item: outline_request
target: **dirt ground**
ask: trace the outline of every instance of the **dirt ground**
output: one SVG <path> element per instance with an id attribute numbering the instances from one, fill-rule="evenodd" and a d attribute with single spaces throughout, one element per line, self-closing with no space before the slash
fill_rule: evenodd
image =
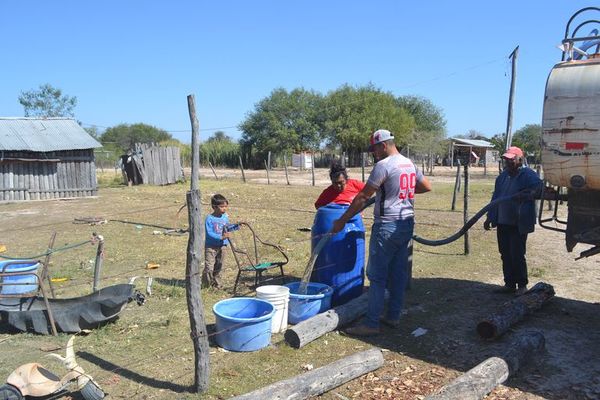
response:
<path id="1" fill-rule="evenodd" d="M 567 253 L 560 233 L 537 228 L 528 240 L 528 259 L 531 285 L 540 280 L 555 286 L 556 296 L 546 306 L 517 325 L 497 341 L 489 342 L 478 339 L 475 324 L 511 297 L 491 293 L 502 278 L 494 232 L 484 232 L 480 223 L 470 231 L 471 255 L 463 255 L 463 240 L 441 247 L 415 246 L 413 279 L 400 329 L 384 328 L 383 335 L 370 339 L 356 339 L 334 331 L 296 351 L 285 344 L 282 334 L 274 335 L 270 347 L 254 353 L 222 352 L 211 339 L 211 380 L 209 393 L 199 397 L 188 392 L 193 379 L 193 358 L 183 284 L 187 236 L 161 235 L 162 227 L 186 227 L 187 212 L 176 213 L 183 206 L 188 183 L 163 187 L 102 186 L 97 198 L 0 204 L 0 244 L 6 245 L 8 255 L 29 255 L 44 252 L 51 232 L 58 231 L 57 247 L 82 241 L 94 231 L 106 237 L 103 285 L 125 282 L 131 276 L 138 275 L 138 289 L 144 290 L 147 277 L 154 277 L 153 293 L 144 306 L 130 304 L 117 321 L 78 338 L 76 347 L 81 364 L 115 398 L 149 399 L 180 398 L 225 399 L 304 372 L 309 364 L 316 368 L 374 345 L 384 350 L 385 366 L 319 397 L 325 399 L 421 399 L 490 356 L 501 354 L 518 331 L 537 329 L 545 335 L 546 349 L 490 394 L 488 399 L 600 399 L 600 257 L 573 260 L 586 246 L 578 246 L 575 253 Z M 283 170 L 271 171 L 268 185 L 265 171 L 245 171 L 248 184 L 241 183 L 241 171 L 216 169 L 217 181 L 210 169 L 203 169 L 201 185 L 204 214 L 211 194 L 219 192 L 229 198 L 232 218 L 248 221 L 269 240 L 283 245 L 291 258 L 285 274 L 297 278 L 301 275 L 310 254 L 310 234 L 301 230 L 312 225 L 312 202 L 328 183 L 327 170 L 315 170 L 315 188 L 310 171 L 289 170 L 289 187 Z M 457 211 L 449 211 L 455 172 L 438 166 L 431 178 L 435 192 L 417 197 L 417 235 L 429 238 L 442 238 L 456 231 L 462 222 L 462 197 Z M 24 362 L 47 362 L 43 356 L 52 348 L 60 350 L 68 338 L 65 334 L 55 338 L 14 332 L 0 326 L 0 380 Z M 88 292 L 95 248 L 87 246 L 52 256 L 52 276 L 66 278 L 68 282 L 55 284 L 58 296 L 71 296 Z M 471 216 L 490 199 L 495 171 L 472 170 L 469 211 Z M 209 330 L 214 329 L 213 303 L 231 295 L 235 271 L 231 257 L 226 263 L 225 290 L 202 290 Z M 84 216 L 106 217 L 108 223 L 94 226 L 73 224 L 73 218 Z M 416 337 L 411 334 L 417 328 L 427 329 L 426 335 Z M 361 179 L 361 169 L 351 169 L 351 177 Z M 157 269 L 147 270 L 148 262 L 161 265 Z"/>

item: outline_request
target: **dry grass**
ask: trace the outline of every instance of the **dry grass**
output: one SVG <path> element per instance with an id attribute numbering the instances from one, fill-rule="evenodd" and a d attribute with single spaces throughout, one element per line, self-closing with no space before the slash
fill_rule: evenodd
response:
<path id="1" fill-rule="evenodd" d="M 186 392 L 193 381 L 193 356 L 183 284 L 187 241 L 187 236 L 166 236 L 153 233 L 162 230 L 141 224 L 169 227 L 187 227 L 187 212 L 176 213 L 184 204 L 187 185 L 119 187 L 109 173 L 100 179 L 104 186 L 98 198 L 5 204 L 0 206 L 3 225 L 0 229 L 0 242 L 8 247 L 7 254 L 28 255 L 42 253 L 53 230 L 58 232 L 57 247 L 88 239 L 94 231 L 104 236 L 106 244 L 102 286 L 124 282 L 133 276 L 140 276 L 137 288 L 144 289 L 146 276 L 154 276 L 153 294 L 143 306 L 129 305 L 119 320 L 78 339 L 76 345 L 82 365 L 114 398 L 198 398 Z M 375 397 L 378 379 L 357 380 L 335 391 L 349 398 L 412 398 L 426 393 L 481 360 L 499 345 L 486 345 L 478 340 L 473 329 L 477 319 L 494 307 L 500 300 L 488 297 L 489 283 L 501 281 L 494 233 L 484 233 L 480 224 L 471 231 L 471 256 L 464 257 L 462 240 L 440 248 L 415 247 L 414 282 L 407 299 L 408 314 L 402 327 L 396 331 L 387 330 L 376 340 L 362 341 L 333 332 L 299 350 L 288 348 L 280 334 L 274 336 L 271 347 L 252 353 L 223 352 L 211 343 L 210 391 L 200 398 L 217 399 L 230 397 L 303 372 L 302 366 L 308 363 L 318 367 L 373 345 L 386 348 L 386 366 L 379 375 L 409 377 L 422 385 L 417 389 L 395 385 L 392 397 Z M 223 193 L 230 201 L 230 219 L 248 221 L 266 240 L 283 245 L 290 257 L 287 274 L 299 278 L 310 256 L 310 234 L 297 229 L 312 226 L 312 203 L 323 187 L 243 184 L 236 179 L 219 180 L 203 179 L 201 185 L 203 213 L 209 212 L 209 198 L 215 192 Z M 417 235 L 430 238 L 441 238 L 455 232 L 462 223 L 462 211 L 449 212 L 453 185 L 449 175 L 434 179 L 435 192 L 417 198 Z M 77 249 L 53 255 L 51 267 L 52 276 L 70 278 L 66 283 L 57 284 L 58 295 L 68 297 L 89 292 L 95 248 L 88 245 Z M 0 333 L 2 358 L 0 377 L 7 376 L 12 369 L 25 362 L 41 361 L 46 344 L 65 345 L 68 336 L 44 337 L 28 334 Z M 225 290 L 202 290 L 208 325 L 215 323 L 211 308 L 214 303 L 231 295 L 235 273 L 233 260 L 230 256 L 226 263 Z M 471 215 L 486 203 L 492 190 L 493 178 L 473 180 L 471 188 Z M 94 226 L 73 224 L 74 217 L 106 217 L 108 224 Z M 418 327 L 428 328 L 430 333 L 417 339 L 409 334 Z M 148 262 L 161 264 L 158 269 L 144 269 Z M 336 395 L 328 393 L 324 399 L 338 399 Z M 544 266 L 544 277 L 553 273 Z M 327 172 L 319 171 L 321 181 Z M 524 381 L 518 387 L 528 390 Z"/>

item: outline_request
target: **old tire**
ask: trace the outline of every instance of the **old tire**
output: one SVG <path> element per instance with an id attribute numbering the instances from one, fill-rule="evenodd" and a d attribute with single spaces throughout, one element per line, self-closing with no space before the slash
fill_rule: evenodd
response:
<path id="1" fill-rule="evenodd" d="M 0 387 L 0 400 L 23 400 L 24 398 L 21 394 L 19 390 L 13 386 L 8 384 L 7 384 Z"/>
<path id="2" fill-rule="evenodd" d="M 85 400 L 100 400 L 104 398 L 105 394 L 100 387 L 96 385 L 93 381 L 90 380 L 80 391 L 82 395 Z"/>

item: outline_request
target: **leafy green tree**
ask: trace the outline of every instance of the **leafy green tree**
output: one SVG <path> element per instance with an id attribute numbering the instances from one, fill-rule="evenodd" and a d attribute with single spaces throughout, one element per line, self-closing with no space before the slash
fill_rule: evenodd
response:
<path id="1" fill-rule="evenodd" d="M 494 149 L 500 152 L 500 154 L 504 153 L 504 152 L 506 148 L 506 136 L 504 132 L 502 132 L 494 135 L 489 141 L 494 145 Z"/>
<path id="2" fill-rule="evenodd" d="M 130 124 L 122 124 L 106 129 L 99 139 L 102 144 L 107 144 L 114 143 L 124 152 L 134 147 L 135 143 L 158 143 L 163 141 L 172 139 L 172 136 L 166 131 L 144 123 Z"/>
<path id="3" fill-rule="evenodd" d="M 77 98 L 63 94 L 61 90 L 48 84 L 42 84 L 37 90 L 33 90 L 22 92 L 18 98 L 19 102 L 24 108 L 24 113 L 26 117 L 74 117 L 74 109 L 77 104 Z"/>
<path id="4" fill-rule="evenodd" d="M 405 109 L 414 118 L 417 132 L 432 132 L 435 136 L 444 137 L 446 132 L 446 121 L 442 110 L 436 106 L 428 99 L 418 96 L 408 95 L 406 96 L 402 96 L 397 99 L 399 106 Z"/>
<path id="5" fill-rule="evenodd" d="M 519 147 L 528 155 L 533 155 L 536 160 L 540 160 L 541 154 L 542 127 L 538 124 L 527 124 L 516 131 L 513 136 L 513 140 L 512 144 Z"/>
<path id="6" fill-rule="evenodd" d="M 239 126 L 243 133 L 241 143 L 245 150 L 256 158 L 261 160 L 268 151 L 276 152 L 287 151 L 299 151 L 317 148 L 321 141 L 321 110 L 322 96 L 318 93 L 300 88 L 295 89 L 289 92 L 281 87 L 272 91 L 270 95 L 256 104 L 255 108 Z"/>
<path id="7" fill-rule="evenodd" d="M 326 95 L 324 106 L 324 122 L 325 132 L 330 145 L 338 146 L 349 154 L 358 154 L 367 148 L 370 134 L 380 128 L 390 130 L 395 136 L 397 144 L 401 146 L 408 143 L 410 135 L 415 127 L 415 120 L 406 109 L 398 105 L 395 98 L 391 93 L 382 91 L 371 84 L 361 87 L 353 87 L 349 85 L 344 85 Z"/>
<path id="8" fill-rule="evenodd" d="M 240 144 L 234 141 L 222 131 L 217 131 L 200 146 L 200 160 L 205 164 L 211 163 L 222 166 L 235 167 L 239 165 L 238 157 L 240 154 Z"/>

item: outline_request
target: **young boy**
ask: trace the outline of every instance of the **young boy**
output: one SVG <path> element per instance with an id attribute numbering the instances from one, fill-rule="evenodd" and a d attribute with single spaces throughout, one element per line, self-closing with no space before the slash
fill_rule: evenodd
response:
<path id="1" fill-rule="evenodd" d="M 211 205 L 214 212 L 207 216 L 205 222 L 205 264 L 202 276 L 202 281 L 203 287 L 212 287 L 221 288 L 220 275 L 224 259 L 224 255 L 223 248 L 228 245 L 228 238 L 230 234 L 226 231 L 225 226 L 229 224 L 228 216 L 226 212 L 228 207 L 228 201 L 222 194 L 215 194 L 211 199 Z"/>

